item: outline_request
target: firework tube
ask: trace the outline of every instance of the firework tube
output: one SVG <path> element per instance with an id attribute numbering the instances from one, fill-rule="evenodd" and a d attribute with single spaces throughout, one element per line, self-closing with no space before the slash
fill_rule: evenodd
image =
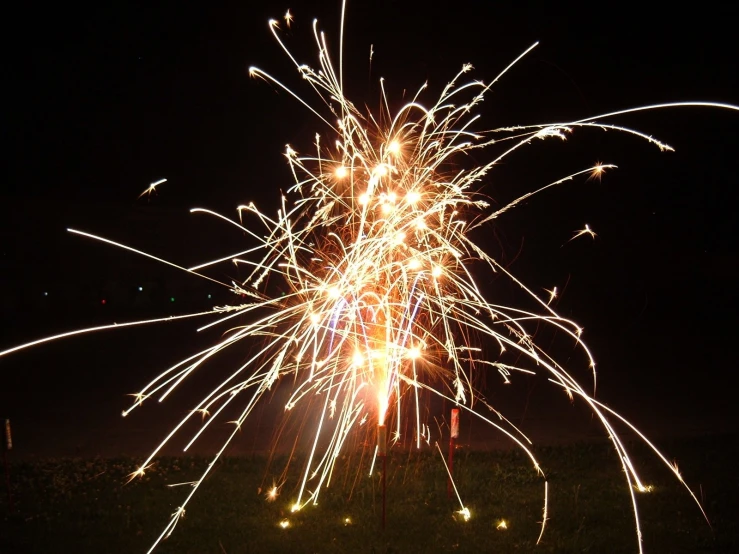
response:
<path id="1" fill-rule="evenodd" d="M 377 442 L 377 455 L 384 458 L 387 454 L 387 427 L 383 424 L 378 425 Z"/>
<path id="2" fill-rule="evenodd" d="M 448 482 L 448 497 L 451 498 L 452 494 L 452 486 L 453 464 L 455 444 L 455 440 L 459 435 L 459 414 L 460 410 L 454 407 L 451 411 L 451 415 L 450 438 L 448 460 L 449 472 L 450 476 Z"/>
<path id="3" fill-rule="evenodd" d="M 12 439 L 10 421 L 9 419 L 4 419 L 4 433 L 3 448 L 8 451 L 12 449 Z"/>

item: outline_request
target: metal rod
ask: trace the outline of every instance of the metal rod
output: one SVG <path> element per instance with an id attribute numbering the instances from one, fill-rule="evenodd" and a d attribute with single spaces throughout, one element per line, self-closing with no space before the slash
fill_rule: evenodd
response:
<path id="1" fill-rule="evenodd" d="M 382 457 L 383 462 L 382 477 L 382 527 L 383 531 L 385 530 L 386 518 L 386 463 L 387 457 L 386 455 Z"/>
<path id="2" fill-rule="evenodd" d="M 3 461 L 4 469 L 6 480 L 6 485 L 8 500 L 9 512 L 14 512 L 14 507 L 12 495 L 11 486 L 9 467 L 7 459 L 7 451 L 4 449 L 2 449 L 3 453 Z"/>
<path id="3" fill-rule="evenodd" d="M 449 445 L 448 462 L 450 476 L 448 480 L 447 494 L 448 498 L 452 498 L 452 480 L 451 475 L 453 474 L 454 460 L 454 449 L 455 441 L 454 437 L 451 437 Z"/>
<path id="4" fill-rule="evenodd" d="M 382 492 L 382 530 L 385 531 L 386 517 L 386 472 L 387 464 L 386 466 L 387 454 L 387 427 L 383 424 L 378 424 L 377 441 L 377 448 L 378 456 L 382 458 L 382 476 L 381 480 Z"/>
<path id="5" fill-rule="evenodd" d="M 7 452 L 12 449 L 12 438 L 10 424 L 10 420 L 5 418 L 3 428 L 3 443 L 0 448 L 3 453 L 3 461 L 8 499 L 9 512 L 13 512 L 14 510 L 11 487 L 10 474 L 7 458 Z"/>

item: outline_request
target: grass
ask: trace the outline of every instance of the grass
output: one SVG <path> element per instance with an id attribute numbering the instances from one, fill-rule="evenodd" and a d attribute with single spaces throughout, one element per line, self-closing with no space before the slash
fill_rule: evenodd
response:
<path id="1" fill-rule="evenodd" d="M 382 531 L 380 481 L 343 468 L 355 462 L 346 458 L 336 483 L 321 494 L 319 506 L 309 506 L 293 515 L 289 508 L 296 482 L 286 482 L 276 502 L 267 502 L 261 489 L 272 485 L 271 477 L 265 480 L 265 458 L 225 458 L 192 501 L 173 535 L 159 546 L 157 553 L 294 553 L 519 552 L 638 552 L 630 503 L 620 467 L 611 448 L 603 443 L 539 449 L 537 455 L 548 475 L 550 496 L 548 525 L 541 544 L 535 545 L 542 516 L 543 481 L 534 474 L 527 459 L 513 451 L 477 452 L 457 451 L 455 462 L 456 484 L 473 517 L 466 523 L 455 513 L 460 504 L 447 497 L 446 473 L 437 452 L 392 452 L 388 462 L 387 524 Z M 11 473 L 15 509 L 10 512 L 4 489 L 0 498 L 0 552 L 17 553 L 89 552 L 146 552 L 189 490 L 187 486 L 171 488 L 166 484 L 192 480 L 208 463 L 203 458 L 165 458 L 139 481 L 123 484 L 136 463 L 129 459 L 67 459 L 12 464 Z M 646 553 L 739 552 L 739 479 L 733 469 L 739 450 L 738 436 L 672 441 L 661 446 L 678 460 L 686 481 L 694 485 L 713 524 L 711 529 L 680 484 L 639 445 L 632 447 L 633 457 L 655 491 L 638 496 Z M 507 531 L 496 528 L 502 518 L 508 523 Z M 286 530 L 277 525 L 285 518 L 291 522 Z"/>

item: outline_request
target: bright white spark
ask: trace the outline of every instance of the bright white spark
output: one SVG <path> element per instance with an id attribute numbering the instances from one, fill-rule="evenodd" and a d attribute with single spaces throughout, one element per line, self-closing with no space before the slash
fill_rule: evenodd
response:
<path id="1" fill-rule="evenodd" d="M 167 178 L 164 178 L 150 184 L 148 188 L 143 191 L 137 198 L 140 198 L 145 195 L 148 194 L 149 196 L 156 191 L 157 186 L 166 182 L 167 182 Z"/>

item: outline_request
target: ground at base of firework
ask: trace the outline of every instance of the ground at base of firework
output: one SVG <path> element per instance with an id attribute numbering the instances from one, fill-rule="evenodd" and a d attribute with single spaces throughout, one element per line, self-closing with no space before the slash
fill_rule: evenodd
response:
<path id="1" fill-rule="evenodd" d="M 224 458 L 200 490 L 171 537 L 159 545 L 157 552 L 241 553 L 274 552 L 527 552 L 534 549 L 542 516 L 544 484 L 523 455 L 509 451 L 457 451 L 453 470 L 460 496 L 472 515 L 468 522 L 459 515 L 460 505 L 454 494 L 448 497 L 446 471 L 438 453 L 392 453 L 388 461 L 386 526 L 382 531 L 380 475 L 357 474 L 361 453 L 341 459 L 331 487 L 322 491 L 318 506 L 309 505 L 297 513 L 290 512 L 296 483 L 290 476 L 299 475 L 303 460 L 297 457 L 274 502 L 266 497 L 274 482 L 269 467 L 279 472 L 286 460 L 269 460 L 261 456 Z M 167 486 L 196 479 L 208 462 L 206 458 L 163 458 L 139 480 L 125 485 L 136 459 L 62 459 L 10 464 L 13 510 L 3 489 L 0 497 L 0 550 L 6 552 L 146 552 L 190 489 L 189 485 Z M 675 440 L 659 445 L 678 464 L 685 480 L 694 487 L 713 525 L 712 531 L 680 484 L 640 445 L 634 444 L 632 458 L 653 491 L 638 496 L 646 552 L 730 552 L 739 545 L 739 490 L 732 468 L 739 452 L 739 437 L 735 435 Z M 549 480 L 548 525 L 536 552 L 638 552 L 629 495 L 619 463 L 610 444 L 588 444 L 542 448 L 536 453 Z"/>

